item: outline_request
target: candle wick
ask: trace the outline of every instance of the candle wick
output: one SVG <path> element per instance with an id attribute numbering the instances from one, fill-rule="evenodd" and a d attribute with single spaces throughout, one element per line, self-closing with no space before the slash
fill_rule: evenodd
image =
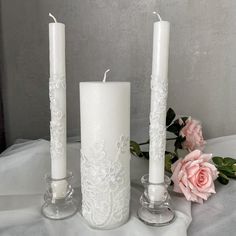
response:
<path id="1" fill-rule="evenodd" d="M 51 19 L 52 17 L 56 24 L 57 22 L 57 21 L 55 17 L 50 13 L 49 12 L 49 17 L 50 15 Z"/>
<path id="2" fill-rule="evenodd" d="M 162 22 L 162 19 L 159 13 L 158 13 L 154 11 L 153 14 L 157 15 L 157 16 L 160 22 L 161 20 Z"/>
<path id="3" fill-rule="evenodd" d="M 106 82 L 106 79 L 107 73 L 111 70 L 109 69 L 105 71 L 104 75 L 103 82 Z"/>

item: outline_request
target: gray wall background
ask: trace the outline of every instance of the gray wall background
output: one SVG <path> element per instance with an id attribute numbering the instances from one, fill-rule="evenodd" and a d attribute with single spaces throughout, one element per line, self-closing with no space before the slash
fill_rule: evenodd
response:
<path id="1" fill-rule="evenodd" d="M 49 137 L 49 126 L 50 114 L 49 109 L 48 86 L 49 69 L 48 62 L 48 24 L 51 20 L 48 16 L 49 12 L 53 13 L 58 20 L 66 24 L 67 84 L 68 128 L 68 136 L 79 135 L 79 81 L 101 80 L 106 69 L 111 68 L 108 80 L 132 81 L 132 131 L 132 137 L 144 141 L 148 136 L 148 119 L 149 111 L 152 44 L 152 29 L 154 18 L 152 14 L 153 10 L 160 11 L 162 18 L 171 21 L 171 32 L 169 74 L 169 93 L 168 104 L 175 109 L 178 114 L 187 114 L 199 119 L 203 122 L 205 138 L 209 138 L 236 133 L 235 117 L 236 89 L 236 1 L 228 0 L 111 0 L 1 0 L 2 58 L 4 62 L 2 75 L 6 132 L 8 145 L 14 142 L 15 138 L 32 138 Z"/>

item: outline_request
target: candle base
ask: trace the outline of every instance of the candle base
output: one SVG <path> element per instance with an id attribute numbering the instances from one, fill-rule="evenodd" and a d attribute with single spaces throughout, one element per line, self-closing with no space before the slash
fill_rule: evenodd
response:
<path id="1" fill-rule="evenodd" d="M 148 175 L 144 175 L 141 179 L 141 181 L 144 186 L 145 190 L 140 199 L 140 206 L 137 213 L 139 219 L 146 224 L 152 226 L 157 226 L 155 227 L 163 226 L 167 225 L 171 223 L 175 220 L 175 213 L 173 208 L 171 204 L 171 201 L 170 196 L 167 189 L 171 182 L 169 177 L 165 176 L 165 178 L 164 183 L 159 184 L 155 184 L 149 183 L 148 179 Z M 156 194 L 155 188 L 160 194 Z"/>
<path id="2" fill-rule="evenodd" d="M 48 188 L 44 196 L 44 201 L 45 201 L 41 209 L 41 212 L 43 216 L 49 219 L 58 220 L 65 219 L 70 217 L 74 215 L 78 210 L 78 203 L 76 199 L 74 197 L 74 190 L 71 185 L 71 180 L 73 176 L 71 172 L 69 172 L 67 176 L 65 178 L 61 179 L 52 179 L 51 176 L 47 176 L 46 179 L 48 186 Z"/>

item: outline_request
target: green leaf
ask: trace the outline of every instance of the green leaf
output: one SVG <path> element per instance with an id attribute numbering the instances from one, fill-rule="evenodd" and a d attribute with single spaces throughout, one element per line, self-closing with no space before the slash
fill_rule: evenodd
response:
<path id="1" fill-rule="evenodd" d="M 171 124 L 174 119 L 176 115 L 173 109 L 171 108 L 169 108 L 167 112 L 166 119 L 166 126 L 169 126 Z"/>
<path id="2" fill-rule="evenodd" d="M 224 158 L 217 156 L 215 157 L 212 158 L 212 159 L 215 164 L 217 168 L 220 173 L 219 177 L 219 181 L 223 182 L 225 181 L 226 183 L 226 180 L 224 180 L 224 177 L 231 178 L 235 178 L 236 180 L 236 164 L 235 166 L 236 161 L 235 159 L 228 157 Z"/>
<path id="3" fill-rule="evenodd" d="M 166 154 L 165 155 L 165 170 L 171 173 L 172 173 L 171 169 L 172 161 L 172 154 L 170 153 Z"/>
<path id="4" fill-rule="evenodd" d="M 232 165 L 233 171 L 236 172 L 236 165 L 234 165 L 236 164 Z"/>
<path id="5" fill-rule="evenodd" d="M 181 117 L 181 118 L 183 121 L 185 123 L 189 117 Z"/>
<path id="6" fill-rule="evenodd" d="M 234 172 L 233 167 L 234 166 L 218 166 L 217 170 L 218 168 L 219 171 L 223 170 L 221 171 Z"/>
<path id="7" fill-rule="evenodd" d="M 167 130 L 168 131 L 175 134 L 177 136 L 178 136 L 181 129 L 181 125 L 180 127 L 179 123 L 177 123 L 176 121 L 168 127 Z"/>
<path id="8" fill-rule="evenodd" d="M 165 152 L 165 170 L 171 173 L 172 173 L 171 169 L 171 165 L 178 160 L 178 156 L 174 153 L 166 151 Z"/>
<path id="9" fill-rule="evenodd" d="M 186 139 L 185 137 L 179 136 L 178 136 L 175 142 L 175 144 L 174 144 L 177 149 L 183 149 L 182 144 Z"/>
<path id="10" fill-rule="evenodd" d="M 142 157 L 143 155 L 139 145 L 137 142 L 131 140 L 130 143 L 130 152 L 134 155 L 138 157 Z"/>
<path id="11" fill-rule="evenodd" d="M 175 154 L 174 153 L 171 161 L 172 161 L 172 165 L 174 163 L 179 159 L 177 155 Z"/>
<path id="12" fill-rule="evenodd" d="M 144 158 L 149 160 L 149 152 L 142 152 Z"/>
<path id="13" fill-rule="evenodd" d="M 228 177 L 231 178 L 236 178 L 235 172 L 232 167 L 221 167 L 223 168 L 218 168 L 218 170 Z"/>
<path id="14" fill-rule="evenodd" d="M 219 176 L 217 180 L 218 180 L 221 184 L 226 185 L 229 183 L 229 179 L 226 175 L 221 172 L 220 171 Z"/>
<path id="15" fill-rule="evenodd" d="M 227 157 L 223 159 L 224 166 L 225 165 L 229 165 L 227 166 L 231 165 L 230 166 L 236 163 L 236 159 L 230 158 L 231 157 Z"/>
<path id="16" fill-rule="evenodd" d="M 216 165 L 221 166 L 223 165 L 223 158 L 218 156 L 216 156 L 212 158 L 213 161 Z"/>

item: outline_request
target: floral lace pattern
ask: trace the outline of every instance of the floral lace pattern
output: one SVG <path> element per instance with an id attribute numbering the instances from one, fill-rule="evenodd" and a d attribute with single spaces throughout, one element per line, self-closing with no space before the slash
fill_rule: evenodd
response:
<path id="1" fill-rule="evenodd" d="M 151 101 L 150 124 L 149 134 L 150 138 L 150 159 L 156 160 L 159 159 L 159 160 L 163 159 L 165 154 L 166 138 L 166 107 L 168 91 L 168 80 L 166 79 L 161 79 L 160 77 L 156 76 L 152 76 L 151 83 Z"/>
<path id="2" fill-rule="evenodd" d="M 65 142 L 66 129 L 65 124 L 66 116 L 65 111 L 66 113 L 66 109 L 61 108 L 60 104 L 57 103 L 57 101 L 56 97 L 59 91 L 63 91 L 65 92 L 66 87 L 65 76 L 59 75 L 52 75 L 49 80 L 49 88 L 50 108 L 51 112 L 50 133 L 50 140 L 51 138 L 50 146 L 51 158 L 63 158 L 63 156 L 65 152 L 65 146 L 64 142 Z"/>
<path id="3" fill-rule="evenodd" d="M 86 154 L 81 149 L 81 170 L 82 204 L 82 213 L 84 217 L 92 227 L 107 229 L 124 222 L 128 219 L 129 213 L 130 187 L 130 178 L 129 173 L 122 163 L 129 162 L 129 158 L 126 158 L 129 153 L 129 138 L 122 136 L 117 143 L 117 154 L 114 159 L 107 156 L 105 149 L 104 141 L 96 142 Z M 121 161 L 122 155 L 125 155 L 125 160 L 123 157 L 123 162 Z"/>

